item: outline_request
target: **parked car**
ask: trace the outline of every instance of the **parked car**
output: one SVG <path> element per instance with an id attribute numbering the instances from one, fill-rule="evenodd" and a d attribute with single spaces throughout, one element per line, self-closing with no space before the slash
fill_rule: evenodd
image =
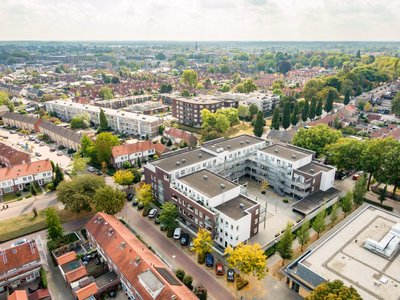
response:
<path id="1" fill-rule="evenodd" d="M 213 257 L 211 254 L 207 254 L 206 257 L 206 266 L 209 267 L 213 267 L 214 258 Z"/>
<path id="2" fill-rule="evenodd" d="M 183 233 L 181 239 L 181 245 L 185 245 L 184 246 L 188 244 L 189 240 L 189 234 L 187 233 Z"/>
<path id="3" fill-rule="evenodd" d="M 8 139 L 9 137 L 5 135 L 1 136 L 5 139 Z"/>
<path id="4" fill-rule="evenodd" d="M 58 156 L 62 156 L 63 154 L 63 152 L 62 151 L 58 151 L 57 154 Z"/>
<path id="5" fill-rule="evenodd" d="M 96 170 L 92 167 L 88 167 L 87 171 L 88 170 L 89 172 L 93 172 Z"/>
<path id="6" fill-rule="evenodd" d="M 31 141 L 34 141 L 35 139 L 36 138 L 32 135 L 30 135 L 29 138 Z"/>
<path id="7" fill-rule="evenodd" d="M 103 175 L 101 171 L 97 171 L 96 174 L 98 176 L 99 176 Z"/>
<path id="8" fill-rule="evenodd" d="M 11 245 L 10 247 L 12 248 L 18 246 L 27 242 L 29 241 L 26 239 L 22 239 L 20 240 L 19 240 L 12 244 Z"/>
<path id="9" fill-rule="evenodd" d="M 234 282 L 235 275 L 235 271 L 232 269 L 228 269 L 227 272 L 227 281 Z"/>
<path id="10" fill-rule="evenodd" d="M 56 148 L 52 147 L 51 149 L 50 147 L 50 152 L 55 152 L 56 150 Z"/>
<path id="11" fill-rule="evenodd" d="M 23 146 L 23 143 L 20 141 L 18 141 L 17 144 L 19 146 Z"/>
<path id="12" fill-rule="evenodd" d="M 143 209 L 144 205 L 143 202 L 139 202 L 137 209 L 139 210 Z"/>
<path id="13" fill-rule="evenodd" d="M 138 205 L 139 201 L 138 203 L 138 198 L 134 198 L 132 204 L 132 206 L 134 206 Z"/>
<path id="14" fill-rule="evenodd" d="M 19 136 L 23 136 L 23 133 L 18 133 Z"/>
<path id="15" fill-rule="evenodd" d="M 223 264 L 219 262 L 217 263 L 216 264 L 216 275 L 223 275 Z"/>
<path id="16" fill-rule="evenodd" d="M 155 218 L 155 224 L 160 224 L 161 220 L 160 222 L 160 214 L 157 214 Z"/>
<path id="17" fill-rule="evenodd" d="M 194 248 L 194 242 L 195 241 L 191 240 L 189 245 L 189 249 L 192 251 Z"/>
<path id="18" fill-rule="evenodd" d="M 143 176 L 144 174 L 144 170 L 141 170 L 140 172 Z"/>
<path id="19" fill-rule="evenodd" d="M 40 157 L 41 156 L 43 155 L 39 152 L 35 152 L 36 156 Z"/>
<path id="20" fill-rule="evenodd" d="M 39 146 L 44 146 L 46 144 L 44 142 L 40 142 Z"/>
<path id="21" fill-rule="evenodd" d="M 360 174 L 356 174 L 354 175 L 353 175 L 352 179 L 355 180 L 357 180 L 360 176 Z"/>
<path id="22" fill-rule="evenodd" d="M 132 194 L 134 193 L 129 193 L 126 197 L 127 201 L 131 201 L 132 200 L 134 195 Z"/>
<path id="23" fill-rule="evenodd" d="M 179 240 L 181 236 L 182 230 L 181 228 L 176 228 L 174 231 L 174 232 L 173 236 L 175 240 Z"/>
<path id="24" fill-rule="evenodd" d="M 15 134 L 17 132 L 15 130 L 11 130 L 10 132 L 11 134 Z"/>
<path id="25" fill-rule="evenodd" d="M 150 218 L 154 218 L 155 217 L 157 213 L 157 209 L 154 208 L 150 210 L 148 217 Z"/>
<path id="26" fill-rule="evenodd" d="M 160 229 L 162 231 L 166 231 L 167 229 L 167 227 L 163 224 L 161 224 Z"/>
<path id="27" fill-rule="evenodd" d="M 36 139 L 35 142 L 36 144 L 40 144 L 40 140 Z"/>

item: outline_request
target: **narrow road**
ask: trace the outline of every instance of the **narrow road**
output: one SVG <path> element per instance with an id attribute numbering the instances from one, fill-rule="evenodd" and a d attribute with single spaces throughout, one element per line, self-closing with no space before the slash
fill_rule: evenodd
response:
<path id="1" fill-rule="evenodd" d="M 209 274 L 199 266 L 195 262 L 179 249 L 162 233 L 149 224 L 146 219 L 140 216 L 137 210 L 126 204 L 124 210 L 128 210 L 126 216 L 130 219 L 131 223 L 139 229 L 149 239 L 169 257 L 175 256 L 174 262 L 192 276 L 197 283 L 201 283 L 205 285 L 210 295 L 218 300 L 232 300 L 237 299 L 231 294 Z"/>

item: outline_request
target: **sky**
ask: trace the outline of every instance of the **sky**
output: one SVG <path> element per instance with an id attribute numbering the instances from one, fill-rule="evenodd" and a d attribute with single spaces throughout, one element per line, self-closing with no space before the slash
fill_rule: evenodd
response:
<path id="1" fill-rule="evenodd" d="M 400 0 L 241 0 L 64 0 L 0 0 L 0 40 L 113 40 L 136 41 L 142 40 L 189 41 L 398 41 L 400 24 Z"/>

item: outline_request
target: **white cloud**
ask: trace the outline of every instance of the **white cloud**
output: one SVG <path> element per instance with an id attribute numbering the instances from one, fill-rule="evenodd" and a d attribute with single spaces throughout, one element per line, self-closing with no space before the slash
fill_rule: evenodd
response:
<path id="1" fill-rule="evenodd" d="M 56 0 L 1 0 L 0 9 L 2 13 L 0 39 L 5 40 L 190 40 L 194 41 L 211 40 L 399 40 L 395 29 L 400 27 L 400 2 L 385 0 L 263 0 L 149 0 L 145 1 L 131 0 L 108 1 L 104 0 Z"/>

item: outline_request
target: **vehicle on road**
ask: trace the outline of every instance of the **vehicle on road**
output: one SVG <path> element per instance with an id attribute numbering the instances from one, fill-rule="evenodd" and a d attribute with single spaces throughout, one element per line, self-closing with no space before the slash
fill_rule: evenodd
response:
<path id="1" fill-rule="evenodd" d="M 207 254 L 206 257 L 206 266 L 209 267 L 213 267 L 214 258 L 213 257 L 211 254 Z"/>
<path id="2" fill-rule="evenodd" d="M 40 144 L 40 140 L 36 139 L 35 142 L 36 144 Z"/>
<path id="3" fill-rule="evenodd" d="M 155 217 L 157 213 L 157 209 L 154 208 L 150 210 L 148 217 L 150 218 L 154 218 Z"/>
<path id="4" fill-rule="evenodd" d="M 27 242 L 29 241 L 26 239 L 20 239 L 22 240 L 17 241 L 9 246 L 12 248 L 18 246 Z"/>
<path id="5" fill-rule="evenodd" d="M 138 205 L 139 201 L 138 203 L 138 198 L 134 198 L 132 204 L 132 206 L 134 206 Z"/>
<path id="6" fill-rule="evenodd" d="M 354 175 L 353 175 L 352 179 L 355 180 L 357 180 L 360 176 L 360 174 L 356 174 Z"/>
<path id="7" fill-rule="evenodd" d="M 143 209 L 144 205 L 143 202 L 139 202 L 137 209 L 139 210 Z"/>
<path id="8" fill-rule="evenodd" d="M 93 172 L 96 170 L 92 167 L 88 167 L 87 169 L 89 172 Z"/>
<path id="9" fill-rule="evenodd" d="M 18 133 L 19 136 L 23 136 L 23 133 Z"/>
<path id="10" fill-rule="evenodd" d="M 39 146 L 44 146 L 46 144 L 44 142 L 40 142 Z"/>
<path id="11" fill-rule="evenodd" d="M 18 141 L 17 144 L 19 146 L 23 146 L 23 143 L 20 141 Z"/>
<path id="12" fill-rule="evenodd" d="M 216 264 L 216 275 L 223 275 L 223 264 L 219 262 L 217 263 Z"/>
<path id="13" fill-rule="evenodd" d="M 58 156 L 62 156 L 63 154 L 63 152 L 62 151 L 58 151 L 57 154 Z"/>
<path id="14" fill-rule="evenodd" d="M 35 152 L 36 156 L 40 157 L 41 156 L 43 155 L 39 152 Z"/>
<path id="15" fill-rule="evenodd" d="M 131 201 L 132 200 L 134 195 L 132 194 L 134 193 L 129 193 L 126 197 L 127 201 Z"/>
<path id="16" fill-rule="evenodd" d="M 8 139 L 9 137 L 5 135 L 1 136 L 5 139 Z"/>
<path id="17" fill-rule="evenodd" d="M 17 132 L 15 130 L 11 130 L 10 132 L 11 134 L 15 134 Z"/>
<path id="18" fill-rule="evenodd" d="M 189 239 L 189 234 L 187 233 L 183 233 L 181 239 L 181 245 L 188 245 Z"/>
<path id="19" fill-rule="evenodd" d="M 228 269 L 227 272 L 227 281 L 234 282 L 235 272 L 233 269 Z"/>
<path id="20" fill-rule="evenodd" d="M 29 138 L 32 142 L 33 141 L 35 140 L 35 136 L 31 135 L 30 134 Z"/>
<path id="21" fill-rule="evenodd" d="M 52 147 L 51 149 L 50 147 L 50 152 L 55 152 L 56 150 L 56 148 Z"/>
<path id="22" fill-rule="evenodd" d="M 176 228 L 174 231 L 174 232 L 173 236 L 175 240 L 179 240 L 181 236 L 182 230 L 181 228 Z"/>
<path id="23" fill-rule="evenodd" d="M 155 224 L 160 224 L 161 220 L 160 222 L 160 216 L 162 216 L 158 213 L 155 218 Z"/>
<path id="24" fill-rule="evenodd" d="M 161 224 L 160 229 L 162 231 L 167 231 L 167 227 L 163 224 Z"/>
<path id="25" fill-rule="evenodd" d="M 97 171 L 96 174 L 98 176 L 99 176 L 103 175 L 101 171 Z"/>

